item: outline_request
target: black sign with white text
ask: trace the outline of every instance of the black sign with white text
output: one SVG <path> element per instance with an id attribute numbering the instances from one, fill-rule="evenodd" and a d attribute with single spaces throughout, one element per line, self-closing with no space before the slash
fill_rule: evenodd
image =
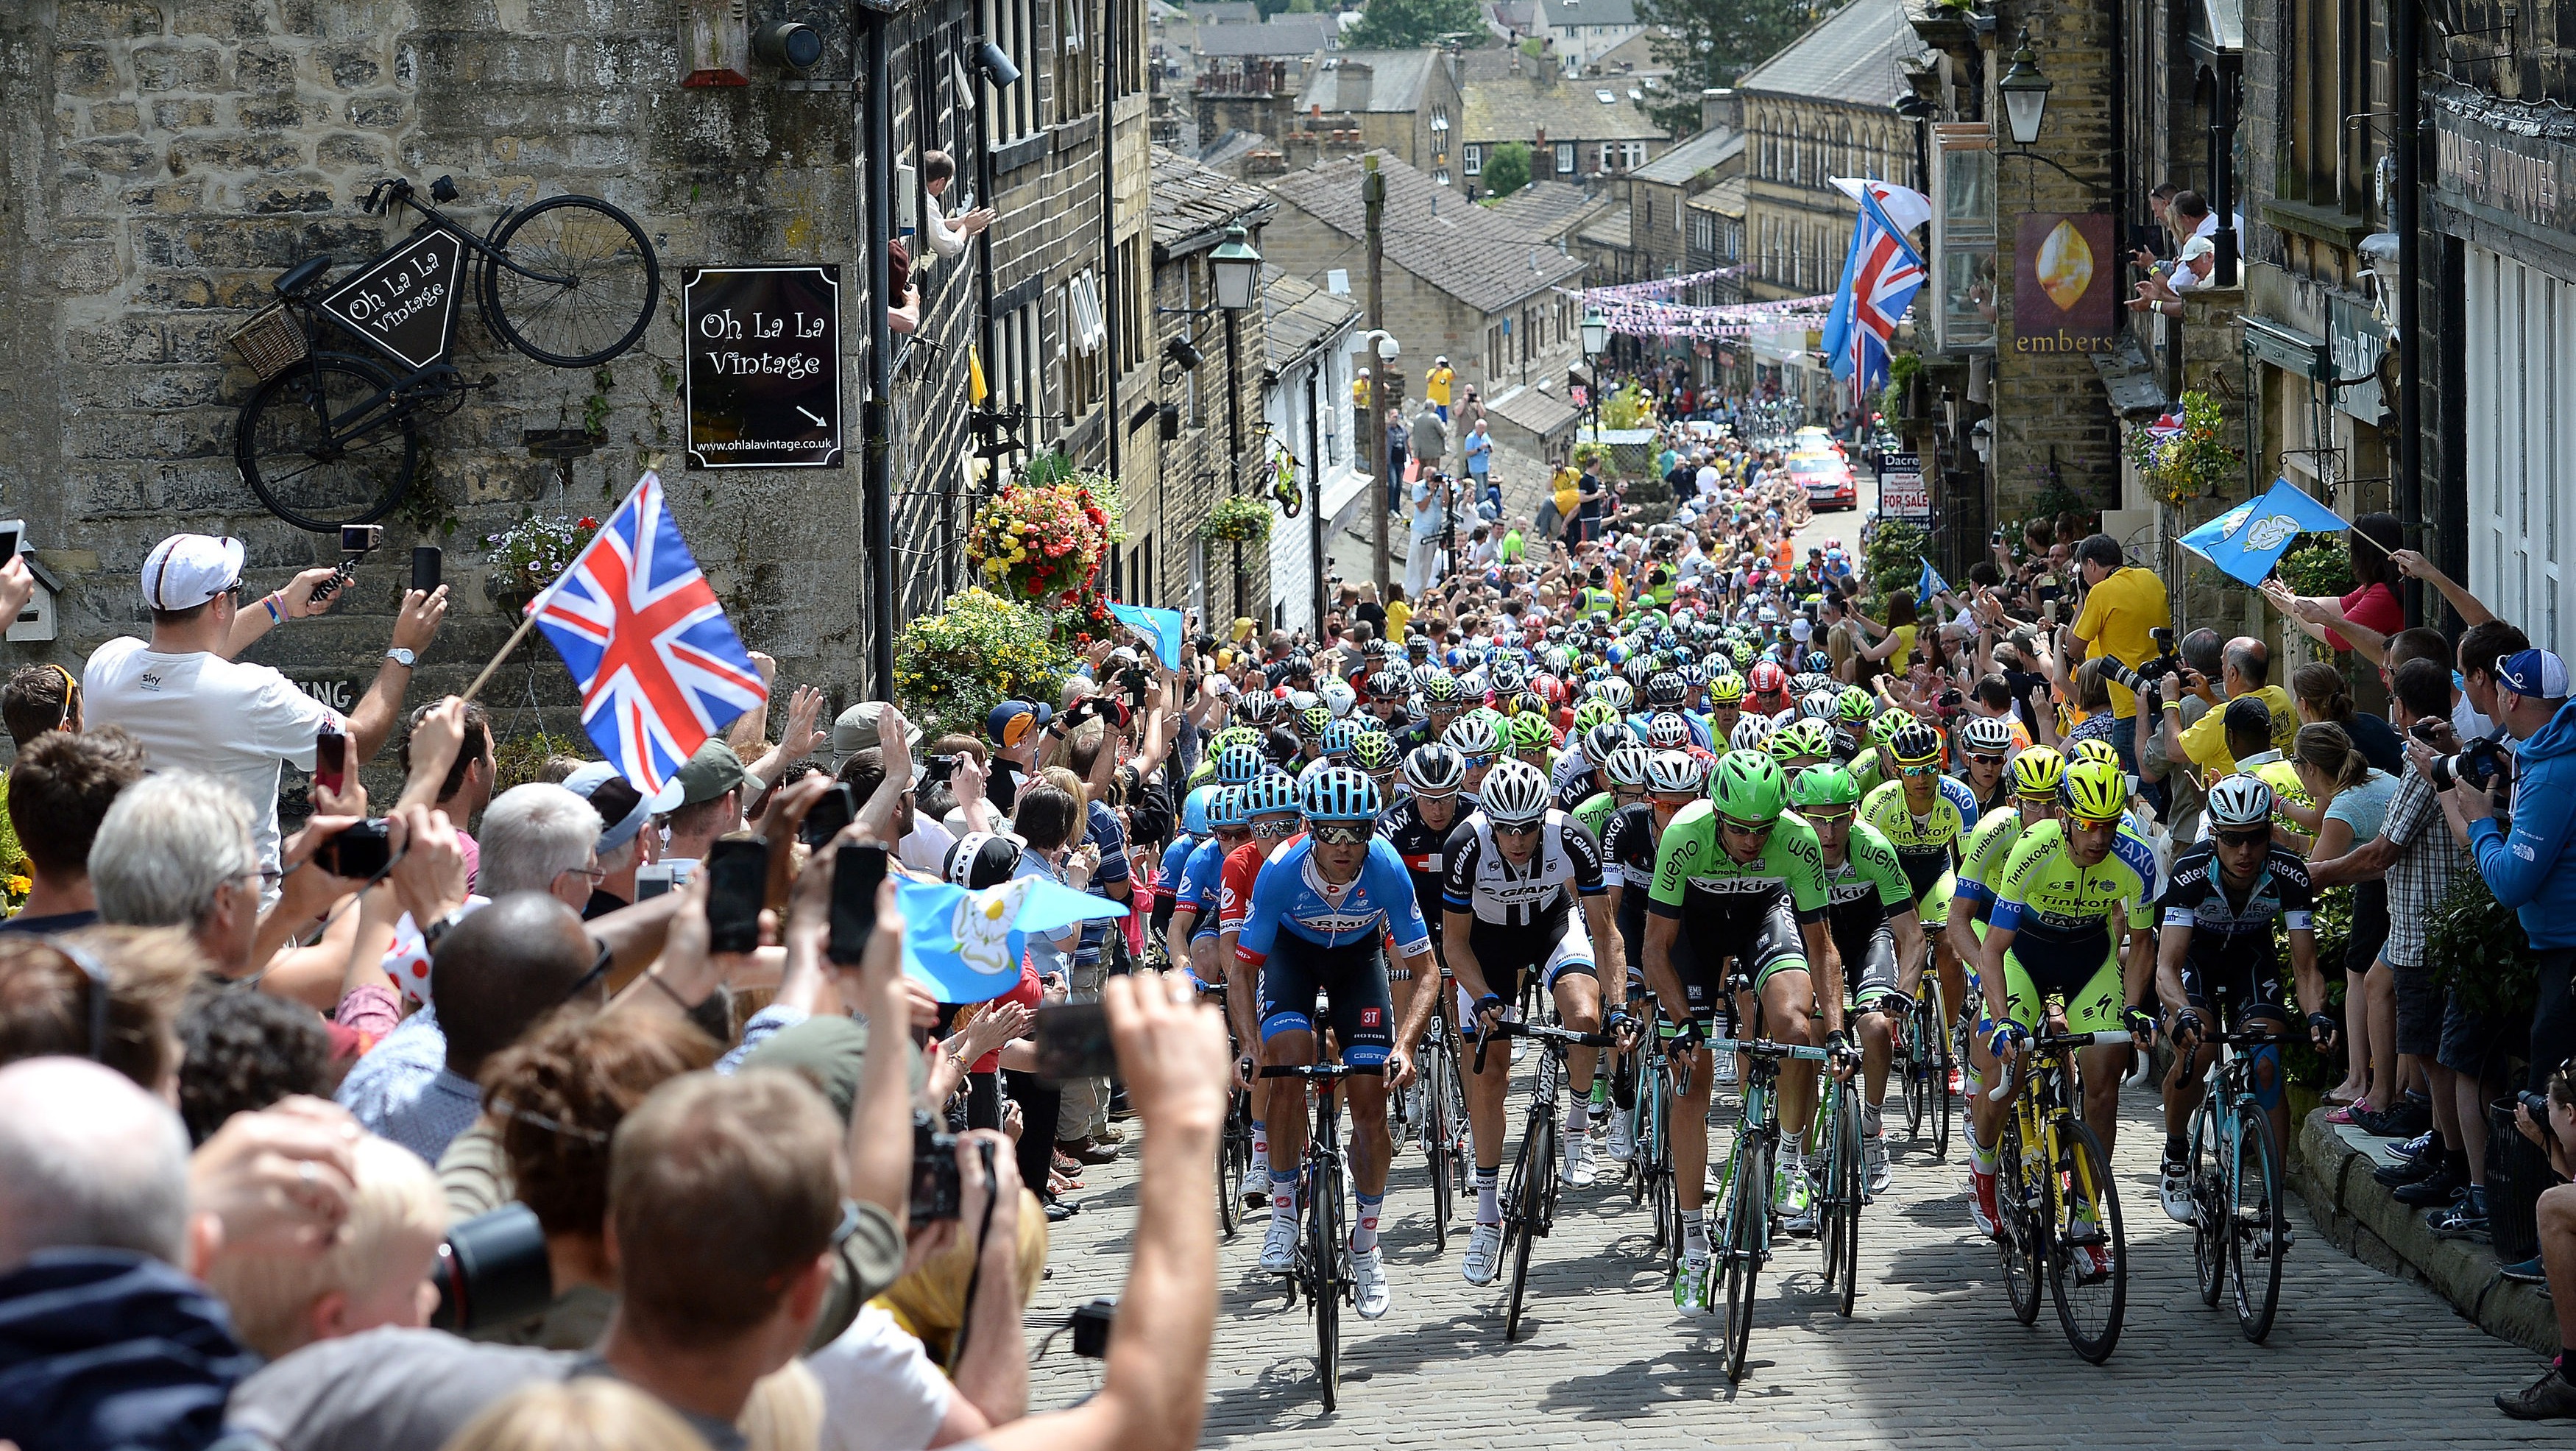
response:
<path id="1" fill-rule="evenodd" d="M 686 335 L 685 399 L 689 468 L 840 468 L 843 451 L 838 267 L 825 264 L 813 266 L 692 269 L 683 280 L 683 319 Z"/>
<path id="2" fill-rule="evenodd" d="M 459 235 L 430 227 L 334 289 L 318 304 L 324 312 L 407 368 L 419 370 L 444 358 L 452 339 L 463 282 L 459 265 L 464 244 Z"/>

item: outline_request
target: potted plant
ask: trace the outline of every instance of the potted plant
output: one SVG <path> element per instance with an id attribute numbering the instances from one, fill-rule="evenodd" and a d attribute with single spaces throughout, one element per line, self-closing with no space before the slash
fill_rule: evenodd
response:
<path id="1" fill-rule="evenodd" d="M 530 512 L 502 531 L 485 536 L 490 562 L 483 580 L 487 595 L 513 615 L 524 613 L 535 597 L 562 574 L 598 531 L 599 520 L 587 516 L 568 521 L 558 517 L 541 517 Z"/>
<path id="2" fill-rule="evenodd" d="M 2163 502 L 2178 509 L 2197 499 L 2214 496 L 2228 479 L 2242 471 L 2243 453 L 2224 439 L 2225 421 L 2215 400 L 2204 391 L 2185 392 L 2178 408 L 2149 423 L 2129 428 L 2124 442 L 2128 458 Z"/>
<path id="3" fill-rule="evenodd" d="M 1267 541 L 1272 524 L 1271 508 L 1262 499 L 1246 496 L 1229 496 L 1218 501 L 1201 526 L 1200 537 L 1206 541 L 1257 544 Z"/>
<path id="4" fill-rule="evenodd" d="M 1026 481 L 1005 485 L 981 508 L 968 533 L 965 553 L 989 587 L 1000 590 L 1013 599 L 1048 608 L 1070 608 L 1101 567 L 1113 536 L 1111 515 L 1087 476 L 1074 474 L 1046 483 Z"/>
<path id="5" fill-rule="evenodd" d="M 918 616 L 907 622 L 896 639 L 894 689 L 902 708 L 926 730 L 945 729 L 981 734 L 988 711 L 1005 699 L 1053 699 L 1061 690 L 1071 656 L 1055 642 L 1056 617 L 983 589 L 970 589 L 950 598 L 941 613 Z"/>

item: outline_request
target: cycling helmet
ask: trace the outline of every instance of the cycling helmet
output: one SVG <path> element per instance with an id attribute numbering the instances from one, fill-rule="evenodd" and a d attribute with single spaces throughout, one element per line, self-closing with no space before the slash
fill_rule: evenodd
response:
<path id="1" fill-rule="evenodd" d="M 2124 815 L 2127 806 L 2128 792 L 2126 778 L 2116 763 L 2086 759 L 2078 761 L 2066 768 L 2061 788 L 2062 799 L 2069 814 L 2079 820 L 2094 823 L 2116 822 Z"/>
<path id="2" fill-rule="evenodd" d="M 1513 759 L 1496 765 L 1485 779 L 1480 791 L 1482 810 L 1489 820 L 1498 824 L 1522 824 L 1542 819 L 1550 807 L 1552 795 L 1545 775 L 1530 765 Z"/>
<path id="3" fill-rule="evenodd" d="M 1433 670 L 1417 675 L 1416 682 L 1426 704 L 1431 709 L 1455 708 L 1463 704 L 1466 692 L 1456 677 L 1444 671 Z"/>
<path id="4" fill-rule="evenodd" d="M 1258 746 L 1266 734 L 1261 729 L 1247 725 L 1229 726 L 1216 733 L 1211 742 L 1212 750 L 1215 755 L 1220 755 L 1226 750 L 1236 746 Z"/>
<path id="5" fill-rule="evenodd" d="M 1646 702 L 1652 708 L 1666 710 L 1677 708 L 1687 699 L 1689 688 L 1687 682 L 1677 673 L 1667 669 L 1648 677 L 1644 693 Z"/>
<path id="6" fill-rule="evenodd" d="M 2207 795 L 2206 809 L 2212 829 L 2244 828 L 2268 824 L 2274 805 L 2274 794 L 2268 783 L 2249 773 L 2238 773 L 2222 779 L 2211 786 Z"/>
<path id="7" fill-rule="evenodd" d="M 1442 736 L 1442 743 L 1465 757 L 1493 756 L 1501 748 L 1498 735 L 1490 721 L 1482 714 L 1464 715 L 1449 726 Z"/>
<path id="8" fill-rule="evenodd" d="M 1443 744 L 1433 743 L 1417 747 L 1403 757 L 1402 770 L 1406 783 L 1416 795 L 1442 795 L 1455 793 L 1462 788 L 1466 767 L 1459 752 Z"/>
<path id="9" fill-rule="evenodd" d="M 1635 701 L 1635 690 L 1624 678 L 1612 677 L 1598 683 L 1596 693 L 1611 704 L 1615 710 L 1624 714 L 1633 708 Z"/>
<path id="10" fill-rule="evenodd" d="M 1588 740 L 1592 731 L 1603 724 L 1616 724 L 1619 718 L 1619 711 L 1606 700 L 1595 698 L 1586 700 L 1573 711 L 1573 730 Z"/>
<path id="11" fill-rule="evenodd" d="M 1269 762 L 1260 747 L 1253 745 L 1237 745 L 1222 751 L 1217 758 L 1216 779 L 1220 785 L 1237 786 L 1249 784 L 1263 774 Z"/>
<path id="12" fill-rule="evenodd" d="M 1698 794 L 1705 784 L 1705 770 L 1699 758 L 1685 751 L 1660 751 L 1649 754 L 1646 765 L 1646 786 L 1652 793 L 1669 795 Z"/>
<path id="13" fill-rule="evenodd" d="M 1737 704 L 1743 700 L 1746 688 L 1745 679 L 1730 669 L 1720 669 L 1710 675 L 1707 684 L 1708 698 L 1711 704 Z"/>
<path id="14" fill-rule="evenodd" d="M 1393 737 L 1384 731 L 1361 730 L 1352 742 L 1350 754 L 1353 765 L 1366 772 L 1380 772 L 1394 767 L 1398 763 L 1399 752 Z"/>
<path id="15" fill-rule="evenodd" d="M 1938 761 L 1943 746 L 1940 737 L 1932 728 L 1917 721 L 1908 720 L 1888 738 L 1887 744 L 1899 765 L 1910 765 Z"/>
<path id="16" fill-rule="evenodd" d="M 1785 760 L 1799 756 L 1823 758 L 1831 756 L 1833 744 L 1830 729 L 1821 720 L 1802 719 L 1776 732 L 1769 744 L 1775 758 Z M 1782 744 L 1788 742 L 1787 756 L 1782 755 Z"/>
<path id="17" fill-rule="evenodd" d="M 1730 735 L 1728 744 L 1732 751 L 1759 751 L 1764 749 L 1774 729 L 1770 718 L 1755 714 L 1749 714 L 1737 722 Z"/>
<path id="18" fill-rule="evenodd" d="M 1582 740 L 1585 759 L 1597 767 L 1603 765 L 1616 751 L 1636 739 L 1624 723 L 1614 720 L 1596 725 L 1584 733 Z"/>
<path id="19" fill-rule="evenodd" d="M 1652 753 L 1642 744 L 1629 740 L 1610 753 L 1603 764 L 1602 769 L 1614 786 L 1635 789 L 1642 787 L 1648 778 Z"/>
<path id="20" fill-rule="evenodd" d="M 1828 762 L 1800 770 L 1791 780 L 1790 795 L 1792 802 L 1800 811 L 1856 805 L 1861 797 L 1859 786 L 1847 769 L 1838 763 Z"/>
<path id="21" fill-rule="evenodd" d="M 2016 794 L 2031 797 L 2054 797 L 2065 773 L 2065 758 L 2052 747 L 2035 746 L 2024 750 L 2014 757 L 2010 768 Z"/>
<path id="22" fill-rule="evenodd" d="M 1296 779 L 1282 772 L 1269 771 L 1243 789 L 1245 818 L 1296 811 L 1300 805 Z"/>
<path id="23" fill-rule="evenodd" d="M 1336 719 L 1326 724 L 1320 734 L 1321 750 L 1325 756 L 1338 762 L 1350 756 L 1360 730 L 1353 721 Z"/>
<path id="24" fill-rule="evenodd" d="M 1297 732 L 1302 738 L 1318 738 L 1334 719 L 1331 710 L 1320 702 L 1303 709 L 1297 713 Z"/>
<path id="25" fill-rule="evenodd" d="M 1800 717 L 1807 719 L 1826 720 L 1832 718 L 1838 706 L 1838 695 L 1828 688 L 1812 690 L 1800 696 L 1798 707 Z"/>
<path id="26" fill-rule="evenodd" d="M 1968 751 L 1991 754 L 2009 750 L 2013 742 L 2011 723 L 2007 717 L 1989 717 L 1971 715 L 1961 723 L 1959 735 L 1962 743 Z"/>
<path id="27" fill-rule="evenodd" d="M 1515 717 L 1535 717 L 1544 719 L 1548 712 L 1548 704 L 1544 697 L 1534 690 L 1525 687 L 1512 695 L 1505 708 L 1506 714 Z"/>
<path id="28" fill-rule="evenodd" d="M 1744 826 L 1767 826 L 1778 818 L 1786 797 L 1786 779 L 1779 765 L 1769 756 L 1757 751 L 1732 750 L 1720 759 L 1712 779 L 1711 793 L 1718 815 Z"/>
<path id="29" fill-rule="evenodd" d="M 1377 785 L 1359 771 L 1331 766 L 1309 778 L 1299 793 L 1299 804 L 1307 820 L 1314 822 L 1375 821 L 1382 808 Z"/>
<path id="30" fill-rule="evenodd" d="M 1293 717 L 1321 704 L 1321 697 L 1311 690 L 1291 690 L 1284 697 L 1284 707 L 1288 714 Z"/>
<path id="31" fill-rule="evenodd" d="M 1334 718 L 1348 717 L 1356 708 L 1358 699 L 1356 691 L 1346 681 L 1336 678 L 1324 681 L 1317 689 L 1322 703 Z"/>
<path id="32" fill-rule="evenodd" d="M 1645 735 L 1647 745 L 1655 749 L 1679 749 L 1688 745 L 1691 740 L 1690 728 L 1684 717 L 1667 709 L 1651 717 L 1647 724 Z"/>
<path id="33" fill-rule="evenodd" d="M 1491 661 L 1487 668 L 1488 678 L 1495 690 L 1506 693 L 1517 692 L 1527 683 L 1528 668 L 1516 657 L 1500 656 Z"/>
<path id="34" fill-rule="evenodd" d="M 1675 668 L 1675 673 L 1683 680 L 1686 691 L 1702 686 L 1707 681 L 1707 674 L 1696 661 L 1686 658 Z"/>
<path id="35" fill-rule="evenodd" d="M 1185 833 L 1194 837 L 1204 838 L 1209 834 L 1211 805 L 1224 789 L 1213 785 L 1202 785 L 1191 790 L 1185 798 L 1182 816 L 1182 828 Z"/>
<path id="36" fill-rule="evenodd" d="M 1750 641 L 1740 638 L 1729 643 L 1727 652 L 1739 670 L 1752 664 L 1756 652 Z"/>
<path id="37" fill-rule="evenodd" d="M 1208 824 L 1211 832 L 1221 829 L 1241 829 L 1248 821 L 1247 801 L 1249 788 L 1244 786 L 1227 786 L 1218 788 L 1208 808 Z"/>
<path id="38" fill-rule="evenodd" d="M 1861 724 L 1874 720 L 1879 713 L 1878 706 L 1868 693 L 1856 686 L 1842 688 L 1837 698 L 1836 714 L 1842 721 L 1852 724 Z"/>
<path id="39" fill-rule="evenodd" d="M 1370 694 L 1377 699 L 1400 699 L 1410 693 L 1415 683 L 1414 675 L 1409 667 L 1397 662 L 1380 666 L 1371 673 L 1368 679 Z"/>
<path id="40" fill-rule="evenodd" d="M 1277 698 L 1266 691 L 1254 690 L 1245 693 L 1236 700 L 1233 709 L 1234 719 L 1242 725 L 1256 728 L 1268 722 L 1275 714 L 1278 704 Z"/>
<path id="41" fill-rule="evenodd" d="M 1919 723 L 1909 714 L 1900 710 L 1890 709 L 1875 717 L 1870 724 L 1869 733 L 1873 742 L 1880 745 L 1888 745 L 1900 731 Z"/>
<path id="42" fill-rule="evenodd" d="M 1789 686 L 1791 693 L 1802 699 L 1820 690 L 1829 690 L 1833 687 L 1830 679 L 1803 669 L 1790 677 Z"/>
<path id="43" fill-rule="evenodd" d="M 1748 684 L 1751 692 L 1757 695 L 1776 695 L 1786 690 L 1787 674 L 1777 662 L 1766 659 L 1754 664 L 1748 674 Z"/>
<path id="44" fill-rule="evenodd" d="M 2095 738 L 2077 743 L 2070 755 L 2070 764 L 2085 761 L 2099 761 L 2110 765 L 2115 769 L 2120 769 L 2120 762 L 2116 748 L 2106 741 Z"/>
<path id="45" fill-rule="evenodd" d="M 1516 751 L 1543 750 L 1552 748 L 1556 742 L 1555 732 L 1542 715 L 1517 714 L 1509 717 L 1506 729 L 1511 748 Z"/>

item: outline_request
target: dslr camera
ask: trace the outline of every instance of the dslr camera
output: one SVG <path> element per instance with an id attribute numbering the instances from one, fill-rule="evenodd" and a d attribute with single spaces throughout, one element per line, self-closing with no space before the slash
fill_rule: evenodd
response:
<path id="1" fill-rule="evenodd" d="M 914 1149 L 908 1214 L 909 1222 L 919 1224 L 959 1218 L 962 1210 L 961 1180 L 956 1156 L 957 1136 L 938 1130 L 930 1114 L 916 1109 L 914 1117 Z"/>
<path id="2" fill-rule="evenodd" d="M 2447 791 L 2461 783 L 2483 792 L 2501 785 L 2510 785 L 2512 780 L 2512 757 L 2503 745 L 2501 733 L 2469 743 L 2453 755 L 2434 758 L 2430 774 L 2437 791 Z"/>
<path id="3" fill-rule="evenodd" d="M 2154 657 L 2132 669 L 2112 657 L 2104 656 L 2104 676 L 2132 692 L 2147 693 L 2147 688 L 2164 676 L 2183 669 L 2172 629 L 2154 626 L 2149 633 L 2157 651 Z"/>

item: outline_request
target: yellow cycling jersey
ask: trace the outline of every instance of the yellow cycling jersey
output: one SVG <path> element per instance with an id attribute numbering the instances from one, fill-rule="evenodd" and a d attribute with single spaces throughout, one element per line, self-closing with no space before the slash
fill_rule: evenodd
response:
<path id="1" fill-rule="evenodd" d="M 1979 818 L 1972 790 L 1955 778 L 1944 775 L 1935 778 L 1937 787 L 1931 811 L 1917 817 L 1907 802 L 1903 777 L 1887 780 L 1870 789 L 1859 807 L 1858 819 L 1876 828 L 1893 847 L 1917 896 L 1931 890 L 1952 864 L 1954 846 Z"/>
<path id="2" fill-rule="evenodd" d="M 2046 821 L 2023 831 L 2004 868 L 1990 919 L 1991 929 L 2016 932 L 2010 951 L 2029 965 L 2034 977 L 2087 974 L 2110 956 L 2114 945 L 2110 923 L 2115 913 L 2124 914 L 2130 929 L 2144 931 L 2153 924 L 2156 870 L 2152 846 L 2126 820 L 2120 825 L 2103 860 L 2088 868 L 2074 862 L 2062 822 Z"/>

